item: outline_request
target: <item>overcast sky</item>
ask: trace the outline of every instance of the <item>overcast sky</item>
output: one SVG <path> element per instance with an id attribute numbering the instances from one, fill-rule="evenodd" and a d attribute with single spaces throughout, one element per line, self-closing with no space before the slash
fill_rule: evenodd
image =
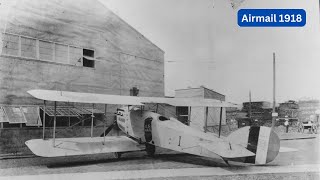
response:
<path id="1" fill-rule="evenodd" d="M 174 96 L 174 90 L 180 88 L 205 86 L 226 95 L 228 101 L 239 102 L 248 101 L 249 90 L 252 90 L 252 99 L 256 101 L 263 100 L 272 101 L 272 53 L 276 51 L 277 77 L 276 99 L 280 102 L 291 99 L 297 100 L 308 97 L 320 99 L 320 47 L 319 4 L 318 0 L 246 0 L 240 8 L 301 8 L 307 10 L 307 25 L 302 28 L 242 28 L 237 25 L 237 10 L 232 9 L 228 0 L 177 0 L 101 0 L 104 4 L 141 33 L 165 51 L 165 91 L 168 96 Z"/>

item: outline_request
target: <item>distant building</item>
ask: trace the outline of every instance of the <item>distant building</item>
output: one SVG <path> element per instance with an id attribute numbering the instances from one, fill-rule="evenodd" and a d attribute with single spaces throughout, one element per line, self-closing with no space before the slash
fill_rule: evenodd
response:
<path id="1" fill-rule="evenodd" d="M 202 86 L 198 88 L 194 88 L 182 89 L 175 90 L 175 97 L 180 98 L 178 97 L 201 98 L 210 99 L 214 99 L 222 101 L 225 101 L 225 95 L 222 94 L 207 88 L 203 86 Z"/>
<path id="2" fill-rule="evenodd" d="M 255 102 L 251 102 L 251 115 L 250 112 L 250 102 L 244 102 L 243 105 L 242 111 L 247 113 L 248 114 L 247 116 L 254 120 L 256 119 L 260 121 L 272 120 L 272 107 L 270 102 L 262 101 L 257 101 Z"/>
<path id="3" fill-rule="evenodd" d="M 178 119 L 186 124 L 188 124 L 192 127 L 193 127 L 202 131 L 213 131 L 214 126 L 215 126 L 219 125 L 220 119 L 220 113 L 221 109 L 219 108 L 215 108 L 209 107 L 207 112 L 206 107 L 189 107 L 185 106 L 187 107 L 177 107 L 176 110 Z M 221 101 L 225 101 L 225 95 L 222 94 L 214 91 L 205 87 L 202 86 L 198 88 L 180 89 L 176 90 L 175 93 L 175 97 L 180 98 L 194 98 L 215 99 Z M 222 108 L 222 120 L 221 125 L 226 125 L 226 108 Z M 208 113 L 208 116 L 205 115 Z"/>
<path id="4" fill-rule="evenodd" d="M 320 106 L 320 101 L 318 100 L 307 100 L 303 101 L 299 101 L 298 104 L 299 108 L 298 112 L 298 116 L 301 121 L 318 120 L 319 116 Z"/>
<path id="5" fill-rule="evenodd" d="M 254 101 L 256 102 L 251 102 L 251 110 L 256 111 L 260 111 L 265 109 L 269 109 L 273 107 L 272 106 L 270 102 L 262 101 Z M 244 102 L 243 105 L 243 109 L 244 111 L 248 111 L 250 107 L 250 102 Z"/>
<path id="6" fill-rule="evenodd" d="M 279 118 L 285 118 L 287 115 L 287 118 L 291 118 L 298 119 L 299 107 L 298 103 L 292 100 L 289 100 L 289 101 L 282 103 L 279 104 L 278 112 L 279 116 Z"/>

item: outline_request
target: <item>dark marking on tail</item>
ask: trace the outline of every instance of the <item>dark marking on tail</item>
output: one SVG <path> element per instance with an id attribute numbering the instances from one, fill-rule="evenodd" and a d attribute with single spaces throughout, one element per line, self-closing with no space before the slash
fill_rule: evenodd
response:
<path id="1" fill-rule="evenodd" d="M 249 131 L 248 143 L 247 148 L 248 150 L 256 154 L 258 142 L 260 130 L 260 127 L 258 126 L 252 126 Z M 252 157 L 247 157 L 245 161 L 245 163 L 255 163 L 255 159 L 256 157 L 254 156 L 250 156 Z"/>

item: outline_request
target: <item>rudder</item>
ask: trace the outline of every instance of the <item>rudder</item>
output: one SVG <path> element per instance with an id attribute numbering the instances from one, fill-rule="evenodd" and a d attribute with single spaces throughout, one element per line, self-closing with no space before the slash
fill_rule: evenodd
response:
<path id="1" fill-rule="evenodd" d="M 265 164 L 270 162 L 274 160 L 278 154 L 280 147 L 280 140 L 276 133 L 270 128 L 269 127 L 261 126 L 253 126 L 251 127 L 245 127 L 238 130 L 229 135 L 227 138 L 230 142 L 241 145 L 245 147 L 250 151 L 256 154 L 254 155 L 256 156 L 247 157 L 240 160 L 237 160 L 246 163 L 261 164 Z"/>

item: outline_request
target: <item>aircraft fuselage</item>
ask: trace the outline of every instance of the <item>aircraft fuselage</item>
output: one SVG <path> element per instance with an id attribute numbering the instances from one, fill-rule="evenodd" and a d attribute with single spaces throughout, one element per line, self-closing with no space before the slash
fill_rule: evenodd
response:
<path id="1" fill-rule="evenodd" d="M 237 130 L 227 137 L 219 137 L 212 133 L 205 133 L 190 127 L 173 118 L 168 118 L 156 113 L 139 109 L 132 106 L 128 106 L 117 110 L 117 123 L 120 129 L 131 137 L 146 145 L 146 150 L 149 155 L 153 155 L 156 146 L 185 153 L 186 153 L 213 158 L 221 158 L 224 160 L 229 160 L 259 164 L 265 164 L 272 161 L 277 156 L 280 146 L 280 142 L 278 136 L 269 127 L 248 127 Z"/>
<path id="2" fill-rule="evenodd" d="M 168 118 L 154 112 L 131 108 L 129 107 L 125 107 L 117 110 L 117 123 L 119 128 L 129 136 L 130 136 L 140 141 L 139 142 L 168 149 L 191 154 L 209 157 L 214 158 L 221 157 L 199 146 L 199 143 L 203 143 L 203 144 L 216 142 L 214 143 L 224 142 L 224 137 L 218 138 L 215 134 L 211 133 L 205 133 L 194 129 L 182 123 L 174 118 Z"/>

